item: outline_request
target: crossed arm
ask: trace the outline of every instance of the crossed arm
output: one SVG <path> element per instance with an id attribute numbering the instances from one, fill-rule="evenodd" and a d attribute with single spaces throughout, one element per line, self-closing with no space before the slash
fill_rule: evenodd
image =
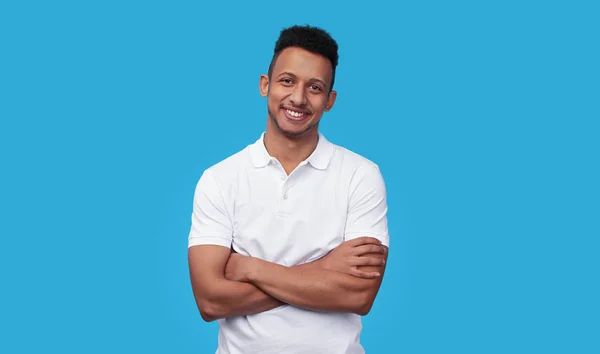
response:
<path id="1" fill-rule="evenodd" d="M 315 311 L 348 312 L 366 315 L 371 308 L 382 281 L 387 255 L 387 248 L 374 238 L 364 237 L 345 242 L 326 256 L 314 262 L 291 267 L 283 266 L 256 258 L 239 255 L 222 246 L 190 246 L 188 254 L 192 286 L 197 305 L 204 321 L 212 321 L 218 319 L 252 314 L 265 311 L 287 304 Z"/>
<path id="2" fill-rule="evenodd" d="M 255 258 L 232 253 L 229 247 L 232 239 L 231 219 L 220 184 L 210 171 L 203 174 L 196 188 L 190 236 L 189 262 L 192 287 L 197 305 L 204 320 L 211 321 L 222 318 L 234 317 L 262 312 L 286 304 L 315 311 L 348 312 L 364 315 L 369 312 L 380 287 L 387 258 L 387 248 L 374 238 L 355 236 L 369 234 L 387 236 L 387 207 L 384 182 L 377 167 L 357 169 L 350 184 L 350 198 L 346 221 L 345 236 L 351 238 L 317 261 L 292 267 L 287 267 Z"/>

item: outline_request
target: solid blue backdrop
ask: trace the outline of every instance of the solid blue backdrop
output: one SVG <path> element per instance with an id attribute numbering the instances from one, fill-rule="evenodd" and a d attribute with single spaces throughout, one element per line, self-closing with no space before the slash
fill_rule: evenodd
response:
<path id="1" fill-rule="evenodd" d="M 259 75 L 266 72 L 278 32 L 285 26 L 308 23 L 326 28 L 340 44 L 340 62 L 336 78 L 337 104 L 323 119 L 322 131 L 329 139 L 379 163 L 388 187 L 391 252 L 384 282 L 372 312 L 364 318 L 363 342 L 368 353 L 600 353 L 599 293 L 599 101 L 598 6 L 591 1 L 413 2 L 245 2 L 74 1 L 22 2 L 0 4 L 0 284 L 0 353 L 214 353 L 218 325 L 203 323 L 193 301 L 187 266 L 187 243 L 194 187 L 203 170 L 256 140 L 266 124 L 266 102 L 258 93 Z"/>

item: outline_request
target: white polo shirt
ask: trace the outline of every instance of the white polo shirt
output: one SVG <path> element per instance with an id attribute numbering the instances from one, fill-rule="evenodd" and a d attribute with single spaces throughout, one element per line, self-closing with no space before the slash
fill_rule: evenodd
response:
<path id="1" fill-rule="evenodd" d="M 385 185 L 378 166 L 364 157 L 331 143 L 321 133 L 315 151 L 288 176 L 278 161 L 269 155 L 264 145 L 264 133 L 255 143 L 204 171 L 195 190 L 189 247 L 197 245 L 218 245 L 229 248 L 233 246 L 236 252 L 287 266 L 294 266 L 319 259 L 344 241 L 363 236 L 376 237 L 389 247 Z M 328 313 L 309 311 L 288 304 L 269 311 L 251 315 L 218 320 L 220 326 L 217 354 L 318 354 L 364 354 L 360 341 L 362 326 L 360 316 L 352 313 Z"/>

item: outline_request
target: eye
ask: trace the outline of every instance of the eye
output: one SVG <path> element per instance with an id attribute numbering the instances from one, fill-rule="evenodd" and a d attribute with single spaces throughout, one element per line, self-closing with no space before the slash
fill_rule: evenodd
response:
<path id="1" fill-rule="evenodd" d="M 288 85 L 289 85 L 293 84 L 293 80 L 289 78 L 284 78 L 279 81 L 285 84 Z"/>
<path id="2" fill-rule="evenodd" d="M 322 91 L 321 87 L 317 85 L 314 84 L 310 86 L 311 89 L 317 91 Z"/>

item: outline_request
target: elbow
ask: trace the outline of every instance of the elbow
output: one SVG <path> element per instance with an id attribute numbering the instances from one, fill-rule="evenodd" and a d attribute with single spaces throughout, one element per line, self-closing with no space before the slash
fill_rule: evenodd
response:
<path id="1" fill-rule="evenodd" d="M 201 318 L 206 322 L 212 322 L 216 320 L 218 318 L 209 312 L 205 312 L 207 311 L 205 310 L 200 309 Z"/>
<path id="2" fill-rule="evenodd" d="M 225 305 L 222 300 L 220 296 L 218 291 L 215 291 L 214 287 L 206 287 L 202 289 L 198 289 L 197 286 L 194 290 L 194 297 L 197 308 L 200 314 L 202 319 L 206 322 L 212 322 L 218 319 L 223 318 L 226 312 Z"/>
<path id="3" fill-rule="evenodd" d="M 361 316 L 365 316 L 368 315 L 371 310 L 372 306 L 372 303 L 365 303 L 360 306 L 355 313 Z"/>
<path id="4" fill-rule="evenodd" d="M 361 316 L 366 316 L 371 310 L 374 302 L 374 298 L 369 292 L 359 293 L 354 303 L 353 312 Z"/>
<path id="5" fill-rule="evenodd" d="M 199 311 L 202 319 L 206 322 L 212 322 L 220 318 L 218 312 L 217 306 L 213 303 L 209 301 L 200 299 L 198 299 L 197 302 Z"/>

